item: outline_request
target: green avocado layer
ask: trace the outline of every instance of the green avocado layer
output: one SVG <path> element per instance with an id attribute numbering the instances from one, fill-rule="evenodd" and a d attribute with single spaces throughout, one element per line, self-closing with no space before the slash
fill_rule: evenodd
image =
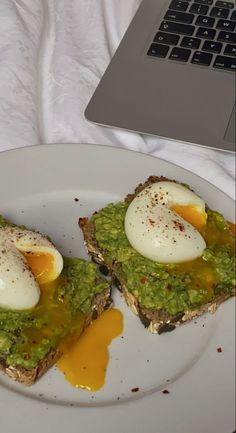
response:
<path id="1" fill-rule="evenodd" d="M 9 365 L 17 367 L 34 368 L 48 354 L 50 350 L 58 347 L 63 338 L 75 332 L 79 333 L 83 328 L 84 321 L 90 310 L 95 295 L 102 292 L 109 287 L 109 284 L 98 276 L 96 265 L 85 260 L 77 258 L 64 258 L 64 267 L 61 275 L 55 282 L 41 287 L 41 295 L 40 300 L 37 306 L 31 310 L 15 311 L 0 308 L 0 360 L 2 359 Z M 7 223 L 0 215 L 0 227 Z"/>
<path id="2" fill-rule="evenodd" d="M 92 220 L 94 224 L 96 241 L 103 252 L 106 264 L 111 265 L 115 260 L 119 265 L 119 275 L 128 289 L 138 300 L 142 306 L 149 309 L 162 310 L 173 316 L 185 311 L 193 310 L 211 300 L 220 293 L 231 293 L 235 284 L 235 240 L 230 230 L 229 225 L 221 214 L 207 209 L 208 217 L 206 228 L 202 234 L 206 241 L 207 246 L 201 258 L 184 264 L 161 264 L 141 256 L 129 243 L 124 230 L 124 222 L 128 203 L 120 202 L 116 204 L 110 204 L 92 216 Z"/>

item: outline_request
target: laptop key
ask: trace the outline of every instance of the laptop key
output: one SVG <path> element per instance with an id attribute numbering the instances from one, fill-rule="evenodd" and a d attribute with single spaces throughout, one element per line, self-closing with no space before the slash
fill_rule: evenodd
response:
<path id="1" fill-rule="evenodd" d="M 232 57 L 236 56 L 236 47 L 235 45 L 227 44 L 224 51 L 224 54 L 231 56 L 234 56 Z"/>
<path id="2" fill-rule="evenodd" d="M 195 24 L 199 26 L 209 27 L 213 27 L 215 22 L 215 19 L 207 16 L 203 16 L 199 15 L 196 20 Z"/>
<path id="3" fill-rule="evenodd" d="M 191 24 L 194 18 L 194 15 L 192 14 L 181 12 L 176 11 L 168 10 L 164 18 L 164 19 L 174 21 L 183 22 L 181 23 Z"/>
<path id="4" fill-rule="evenodd" d="M 196 51 L 193 56 L 191 62 L 191 63 L 205 66 L 209 66 L 211 62 L 213 56 L 211 55 L 213 54 L 205 53 L 204 53 L 200 51 Z"/>
<path id="5" fill-rule="evenodd" d="M 149 50 L 147 54 L 150 56 L 158 57 L 161 58 L 165 58 L 169 50 L 169 46 L 165 45 L 164 45 L 153 43 L 149 49 Z"/>
<path id="6" fill-rule="evenodd" d="M 179 0 L 172 0 L 172 1 L 169 7 L 170 9 L 182 11 L 186 11 L 188 7 L 188 2 Z"/>
<path id="7" fill-rule="evenodd" d="M 175 60 L 185 62 L 187 62 L 191 53 L 191 50 L 175 47 L 174 47 L 171 52 L 169 57 L 171 60 Z"/>
<path id="8" fill-rule="evenodd" d="M 232 21 L 220 19 L 219 18 L 216 28 L 222 30 L 234 31 L 235 27 L 236 27 L 236 23 Z"/>
<path id="9" fill-rule="evenodd" d="M 229 14 L 229 10 L 224 8 L 221 8 L 213 7 L 210 12 L 210 16 L 214 17 L 219 18 L 227 19 Z"/>
<path id="10" fill-rule="evenodd" d="M 213 0 L 194 0 L 195 2 L 195 3 L 208 5 L 212 5 L 213 4 Z"/>
<path id="11" fill-rule="evenodd" d="M 194 49 L 198 49 L 200 45 L 201 41 L 201 39 L 199 39 L 191 37 L 183 37 L 183 38 L 180 45 L 183 47 L 186 47 Z"/>
<path id="12" fill-rule="evenodd" d="M 155 37 L 154 40 L 154 42 L 158 42 L 162 44 L 176 45 L 178 42 L 180 38 L 180 36 L 172 34 L 170 34 L 162 32 L 158 32 Z"/>
<path id="13" fill-rule="evenodd" d="M 236 10 L 234 10 L 231 15 L 230 18 L 232 21 L 236 21 Z"/>
<path id="14" fill-rule="evenodd" d="M 192 13 L 204 15 L 206 15 L 209 9 L 209 6 L 201 4 L 193 3 L 195 4 L 191 4 L 193 5 L 191 6 L 189 11 Z"/>
<path id="15" fill-rule="evenodd" d="M 226 70 L 235 71 L 236 69 L 236 59 L 232 58 L 234 57 L 230 57 L 222 56 L 218 55 L 217 57 L 216 55 L 215 63 L 214 61 L 213 67 Z"/>
<path id="16" fill-rule="evenodd" d="M 201 27 L 199 27 L 197 31 L 196 36 L 201 38 L 208 39 L 214 39 L 215 35 L 216 35 L 216 30 L 212 29 L 205 28 Z"/>
<path id="17" fill-rule="evenodd" d="M 187 35 L 191 36 L 193 33 L 195 29 L 195 27 L 191 25 L 183 24 L 168 21 L 164 21 L 161 23 L 160 30 L 161 30 L 169 32 L 174 33 L 180 34 Z"/>
<path id="18" fill-rule="evenodd" d="M 233 33 L 224 31 L 220 31 L 218 36 L 217 39 L 218 40 L 224 42 L 226 42 L 234 44 L 236 43 L 236 33 Z"/>
<path id="19" fill-rule="evenodd" d="M 232 9 L 234 7 L 234 3 L 233 3 L 226 1 L 216 1 L 215 5 L 218 7 L 227 8 Z"/>
<path id="20" fill-rule="evenodd" d="M 205 41 L 202 47 L 202 50 L 207 51 L 214 53 L 220 53 L 222 48 L 222 43 L 218 42 L 210 41 Z"/>

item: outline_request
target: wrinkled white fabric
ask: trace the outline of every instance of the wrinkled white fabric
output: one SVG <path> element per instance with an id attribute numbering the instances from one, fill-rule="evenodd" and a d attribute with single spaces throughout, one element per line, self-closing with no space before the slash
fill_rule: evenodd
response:
<path id="1" fill-rule="evenodd" d="M 133 16 L 142 0 L 0 0 L 0 151 L 25 146 L 44 143 L 97 143 L 125 148 L 150 154 L 175 163 L 196 173 L 214 184 L 233 197 L 234 193 L 234 178 L 235 174 L 234 155 L 227 153 L 134 133 L 94 125 L 86 120 L 83 113 L 88 102 Z"/>

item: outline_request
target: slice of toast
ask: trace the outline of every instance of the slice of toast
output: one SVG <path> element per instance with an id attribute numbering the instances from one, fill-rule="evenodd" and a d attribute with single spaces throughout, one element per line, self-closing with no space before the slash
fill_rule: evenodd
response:
<path id="1" fill-rule="evenodd" d="M 163 308 L 152 308 L 144 306 L 137 295 L 128 286 L 127 278 L 122 268 L 122 261 L 117 260 L 116 253 L 112 258 L 112 254 L 108 255 L 106 248 L 100 246 L 96 236 L 96 226 L 93 217 L 100 213 L 97 211 L 91 219 L 87 218 L 80 218 L 79 225 L 83 233 L 86 247 L 94 262 L 100 265 L 100 270 L 106 274 L 110 274 L 114 283 L 121 292 L 126 302 L 133 312 L 138 315 L 141 321 L 148 330 L 153 333 L 160 333 L 174 330 L 178 326 L 195 318 L 206 312 L 214 313 L 219 305 L 227 299 L 235 295 L 235 284 L 230 282 L 224 290 L 216 290 L 211 298 L 204 303 L 193 305 L 189 308 L 180 311 L 176 314 L 171 314 Z M 165 181 L 171 181 L 164 177 L 150 176 L 144 183 L 139 185 L 132 194 L 128 194 L 124 202 L 128 205 L 138 193 L 148 186 L 156 182 Z M 123 240 L 125 235 L 124 229 L 120 228 L 120 232 L 117 230 L 117 236 L 122 236 Z M 227 226 L 227 221 L 223 220 L 225 225 Z M 215 215 L 221 215 L 217 213 Z"/>
<path id="2" fill-rule="evenodd" d="M 39 361 L 37 365 L 33 368 L 25 368 L 21 366 L 16 365 L 12 365 L 7 362 L 7 357 L 0 353 L 0 370 L 14 380 L 25 385 L 30 385 L 34 384 L 36 380 L 40 378 L 50 367 L 54 365 L 59 358 L 61 354 L 59 344 L 57 346 L 50 349 L 44 358 Z M 81 331 L 82 332 L 84 328 L 88 326 L 92 320 L 96 319 L 103 311 L 111 306 L 112 301 L 110 296 L 111 292 L 109 284 L 106 284 L 106 287 L 101 290 L 101 292 L 96 293 L 93 298 L 88 312 L 86 314 Z M 100 284 L 101 279 L 98 275 L 97 278 L 96 283 Z M 1 320 L 0 322 L 0 332 L 1 330 Z"/>

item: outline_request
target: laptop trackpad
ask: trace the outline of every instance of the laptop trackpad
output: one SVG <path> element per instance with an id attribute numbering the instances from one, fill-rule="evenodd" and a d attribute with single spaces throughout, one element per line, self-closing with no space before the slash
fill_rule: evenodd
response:
<path id="1" fill-rule="evenodd" d="M 235 143 L 235 126 L 236 110 L 236 106 L 235 104 L 231 114 L 230 120 L 228 126 L 226 130 L 225 136 L 225 140 L 230 142 Z"/>

